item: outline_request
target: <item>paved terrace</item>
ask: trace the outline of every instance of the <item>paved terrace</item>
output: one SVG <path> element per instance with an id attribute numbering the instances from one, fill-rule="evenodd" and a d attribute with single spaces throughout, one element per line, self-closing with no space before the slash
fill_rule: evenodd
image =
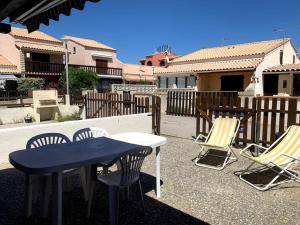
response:
<path id="1" fill-rule="evenodd" d="M 124 200 L 120 203 L 120 224 L 133 225 L 137 224 L 162 225 L 219 224 L 226 225 L 230 224 L 239 225 L 253 224 L 257 225 L 268 224 L 299 224 L 300 218 L 299 209 L 300 185 L 294 182 L 282 185 L 265 192 L 260 192 L 239 180 L 233 172 L 244 168 L 249 162 L 243 158 L 227 167 L 222 172 L 194 166 L 191 159 L 197 155 L 198 147 L 191 140 L 168 137 L 168 144 L 162 148 L 161 160 L 162 190 L 162 199 L 156 200 L 154 190 L 155 180 L 153 176 L 155 169 L 154 164 L 155 160 L 153 154 L 147 158 L 143 168 L 142 182 L 145 194 L 146 213 L 144 218 L 142 215 L 138 197 L 132 187 L 130 201 Z M 6 164 L 2 164 L 0 172 L 0 225 L 40 224 L 50 225 L 50 220 L 40 219 L 41 209 L 38 204 L 34 208 L 34 216 L 26 221 L 23 208 L 24 196 L 24 175 Z M 108 209 L 107 188 L 98 185 L 97 195 L 93 205 L 91 219 L 85 218 L 87 205 L 82 198 L 81 187 L 75 188 L 71 193 L 64 193 L 63 214 L 64 224 L 81 225 L 108 224 Z M 79 181 L 76 177 L 69 183 Z M 260 181 L 265 181 L 265 176 Z"/>

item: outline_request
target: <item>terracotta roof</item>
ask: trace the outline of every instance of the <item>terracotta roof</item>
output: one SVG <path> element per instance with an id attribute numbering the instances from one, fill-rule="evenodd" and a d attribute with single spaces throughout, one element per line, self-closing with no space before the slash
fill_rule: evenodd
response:
<path id="1" fill-rule="evenodd" d="M 41 50 L 39 51 L 45 52 L 60 53 L 64 53 L 65 51 L 65 49 L 60 45 L 51 45 L 38 43 L 20 42 L 16 42 L 16 46 L 22 49 Z"/>
<path id="2" fill-rule="evenodd" d="M 6 58 L 2 55 L 0 55 L 0 73 L 19 73 L 18 69 L 17 71 L 17 66 L 12 63 Z"/>
<path id="3" fill-rule="evenodd" d="M 282 39 L 277 39 L 275 40 L 263 41 L 259 42 L 255 42 L 243 44 L 233 45 L 220 47 L 210 48 L 201 49 L 186 55 L 173 59 L 170 63 L 182 62 L 199 61 L 213 59 L 230 58 L 234 57 L 263 55 L 268 53 L 278 47 L 282 45 L 283 41 Z M 286 42 L 290 41 L 289 37 L 284 41 Z"/>
<path id="4" fill-rule="evenodd" d="M 123 78 L 127 81 L 141 81 L 139 80 L 154 81 L 155 79 L 155 78 L 153 74 L 153 67 L 149 66 L 145 66 L 136 64 L 123 64 Z"/>
<path id="5" fill-rule="evenodd" d="M 166 68 L 164 67 L 155 67 L 154 73 L 157 74 L 180 73 L 190 73 L 194 72 L 203 73 L 212 72 L 223 71 L 244 70 L 254 70 L 258 65 L 261 61 L 261 59 L 259 58 L 254 58 L 254 59 L 232 60 L 223 61 L 211 62 L 197 63 L 193 63 L 177 65 L 172 65 Z"/>
<path id="6" fill-rule="evenodd" d="M 58 43 L 62 43 L 61 41 L 49 35 L 39 31 L 35 31 L 30 33 L 28 33 L 27 29 L 17 28 L 12 26 L 10 34 L 11 35 L 17 38 L 19 37 L 29 39 L 45 41 Z"/>
<path id="7" fill-rule="evenodd" d="M 81 38 L 69 36 L 64 36 L 63 39 L 69 39 L 77 43 L 86 47 L 97 48 L 109 50 L 111 50 L 115 51 L 115 49 L 100 42 L 93 40 Z"/>
<path id="8" fill-rule="evenodd" d="M 296 71 L 300 71 L 300 63 L 296 63 L 298 64 L 286 64 L 273 67 L 265 69 L 264 72 L 285 72 Z"/>

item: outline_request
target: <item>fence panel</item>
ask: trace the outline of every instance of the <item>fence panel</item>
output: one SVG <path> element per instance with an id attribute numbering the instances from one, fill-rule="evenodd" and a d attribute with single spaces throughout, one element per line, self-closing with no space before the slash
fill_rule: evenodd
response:
<path id="1" fill-rule="evenodd" d="M 235 117 L 241 120 L 241 124 L 240 129 L 235 142 L 241 144 L 244 146 L 248 143 L 253 143 L 255 142 L 267 146 L 274 142 L 276 138 L 285 132 L 288 127 L 294 124 L 300 125 L 300 98 L 292 97 L 256 97 L 250 98 L 246 97 L 243 102 L 239 99 L 227 96 L 218 96 L 205 93 L 199 93 L 198 91 L 196 99 L 196 134 L 207 134 L 212 125 L 214 118 L 219 117 Z"/>
<path id="2" fill-rule="evenodd" d="M 196 95 L 199 93 L 201 100 L 206 101 L 210 101 L 216 104 L 228 105 L 233 104 L 237 101 L 238 97 L 238 96 L 237 92 L 211 92 L 181 91 L 168 91 L 167 98 L 167 112 L 166 110 L 167 115 L 186 116 L 195 117 L 196 115 Z"/>

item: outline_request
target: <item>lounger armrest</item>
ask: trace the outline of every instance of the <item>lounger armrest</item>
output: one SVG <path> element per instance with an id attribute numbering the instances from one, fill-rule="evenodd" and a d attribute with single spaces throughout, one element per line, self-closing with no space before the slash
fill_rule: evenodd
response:
<path id="1" fill-rule="evenodd" d="M 300 161 L 300 159 L 299 158 L 295 158 L 295 157 L 285 154 L 282 155 L 285 156 L 295 160 Z"/>
<path id="2" fill-rule="evenodd" d="M 240 151 L 240 154 L 242 154 L 251 147 L 255 146 L 256 147 L 260 148 L 261 149 L 268 150 L 268 148 L 258 145 L 254 143 L 253 143 L 249 145 Z M 251 156 L 247 153 L 244 153 L 249 156 Z"/>
<path id="3" fill-rule="evenodd" d="M 198 142 L 200 138 L 205 138 L 206 141 L 207 138 L 208 137 L 202 134 L 200 134 L 196 137 L 195 142 Z"/>

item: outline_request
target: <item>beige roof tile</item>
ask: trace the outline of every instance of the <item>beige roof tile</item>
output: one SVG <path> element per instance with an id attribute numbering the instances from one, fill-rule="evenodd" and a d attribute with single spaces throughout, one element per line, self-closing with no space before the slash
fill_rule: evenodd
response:
<path id="1" fill-rule="evenodd" d="M 35 31 L 30 33 L 28 33 L 27 29 L 17 28 L 12 26 L 10 34 L 11 35 L 17 38 L 18 37 L 29 39 L 45 41 L 58 43 L 62 43 L 61 41 L 49 35 L 39 31 Z"/>
<path id="2" fill-rule="evenodd" d="M 63 39 L 69 39 L 77 43 L 86 47 L 97 48 L 111 50 L 115 51 L 115 49 L 100 42 L 93 40 L 81 38 L 69 36 L 64 36 Z"/>
<path id="3" fill-rule="evenodd" d="M 65 51 L 65 49 L 60 45 L 54 45 L 38 43 L 20 42 L 16 42 L 16 46 L 22 49 L 24 49 L 39 50 L 44 52 L 59 53 L 64 53 Z"/>
<path id="4" fill-rule="evenodd" d="M 166 68 L 162 67 L 156 67 L 154 71 L 155 74 L 182 73 L 189 73 L 196 72 L 200 73 L 213 72 L 222 71 L 243 70 L 254 70 L 262 60 L 259 57 L 254 59 L 232 60 L 223 61 L 211 62 L 197 63 L 193 63 L 177 65 L 172 65 Z"/>
<path id="5" fill-rule="evenodd" d="M 243 44 L 233 45 L 221 47 L 209 48 L 202 49 L 180 57 L 173 59 L 170 63 L 184 62 L 199 61 L 203 61 L 213 59 L 229 58 L 236 57 L 247 56 L 264 55 L 278 47 L 282 45 L 283 41 L 282 39 L 278 39 L 274 40 L 264 41 L 259 42 L 255 42 Z M 290 41 L 290 39 L 285 39 L 286 42 Z"/>
<path id="6" fill-rule="evenodd" d="M 19 71 L 17 70 L 17 66 L 10 62 L 7 58 L 2 55 L 0 55 L 0 73 L 18 73 Z"/>
<path id="7" fill-rule="evenodd" d="M 286 64 L 273 67 L 265 69 L 264 72 L 287 72 L 296 71 L 300 71 L 300 63 L 296 64 Z"/>
<path id="8" fill-rule="evenodd" d="M 154 81 L 155 79 L 155 78 L 153 74 L 153 67 L 149 66 L 140 65 L 136 64 L 123 64 L 123 78 L 127 81 L 141 81 L 139 80 Z"/>

